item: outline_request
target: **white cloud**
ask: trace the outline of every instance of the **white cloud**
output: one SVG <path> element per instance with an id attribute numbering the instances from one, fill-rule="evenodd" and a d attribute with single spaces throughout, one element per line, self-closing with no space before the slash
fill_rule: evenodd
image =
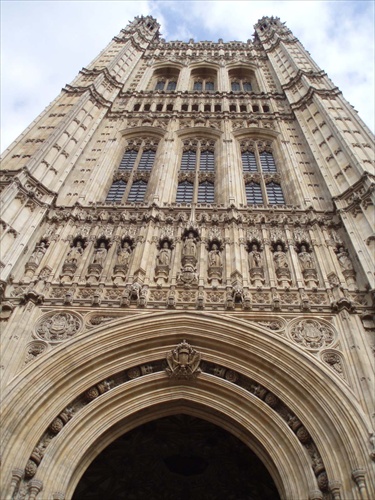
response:
<path id="1" fill-rule="evenodd" d="M 254 24 L 264 15 L 275 15 L 281 18 L 311 53 L 312 57 L 342 91 L 344 95 L 370 127 L 374 127 L 374 51 L 373 2 L 287 1 L 132 1 L 24 1 L 2 2 L 2 33 L 1 46 L 2 54 L 1 91 L 2 135 L 1 149 L 7 147 L 56 96 L 64 85 L 72 81 L 82 66 L 86 66 L 135 15 L 151 13 L 162 25 L 162 35 L 169 40 L 194 38 L 198 40 L 246 40 L 252 37 Z"/>

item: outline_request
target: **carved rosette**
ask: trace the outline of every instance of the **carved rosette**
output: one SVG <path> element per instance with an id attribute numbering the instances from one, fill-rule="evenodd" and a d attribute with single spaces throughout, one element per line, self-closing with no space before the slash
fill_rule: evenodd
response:
<path id="1" fill-rule="evenodd" d="M 68 339 L 77 334 L 81 330 L 83 323 L 81 317 L 74 313 L 69 312 L 60 312 L 56 313 L 52 312 L 53 313 L 48 313 L 39 320 L 35 328 L 35 332 L 38 338 L 51 343 L 57 343 Z"/>
<path id="2" fill-rule="evenodd" d="M 320 321 L 311 319 L 303 319 L 293 323 L 290 329 L 290 336 L 295 343 L 310 350 L 318 350 L 322 348 L 331 346 L 335 340 L 335 334 L 332 327 Z"/>
<path id="3" fill-rule="evenodd" d="M 177 379 L 188 380 L 196 378 L 201 371 L 199 367 L 201 360 L 201 355 L 184 340 L 174 349 L 167 353 L 166 358 L 168 365 L 166 372 L 169 377 Z"/>
<path id="4" fill-rule="evenodd" d="M 336 372 L 340 377 L 345 378 L 343 362 L 341 354 L 332 350 L 328 350 L 321 353 L 321 358 L 326 364 L 330 366 L 330 368 Z"/>
<path id="5" fill-rule="evenodd" d="M 48 343 L 44 341 L 40 340 L 34 340 L 28 344 L 26 352 L 26 357 L 25 362 L 26 364 L 30 362 L 40 355 L 48 349 Z"/>

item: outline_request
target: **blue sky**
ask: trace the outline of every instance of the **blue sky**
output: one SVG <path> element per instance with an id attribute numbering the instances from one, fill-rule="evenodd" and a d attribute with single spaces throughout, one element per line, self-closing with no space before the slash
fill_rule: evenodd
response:
<path id="1" fill-rule="evenodd" d="M 65 84 L 71 82 L 81 68 L 87 65 L 134 16 L 141 14 L 151 14 L 162 24 L 161 31 L 166 40 L 217 40 L 222 37 L 224 41 L 239 40 L 245 41 L 252 37 L 254 24 L 264 15 L 274 15 L 280 17 L 300 40 L 315 60 L 341 90 L 348 101 L 358 110 L 361 117 L 370 128 L 374 128 L 374 1 L 329 1 L 299 0 L 287 1 L 213 1 L 165 1 L 161 0 L 115 1 L 60 1 L 56 0 L 36 1 L 1 1 L 1 53 L 2 59 L 1 82 L 1 150 L 5 149 L 58 94 Z"/>

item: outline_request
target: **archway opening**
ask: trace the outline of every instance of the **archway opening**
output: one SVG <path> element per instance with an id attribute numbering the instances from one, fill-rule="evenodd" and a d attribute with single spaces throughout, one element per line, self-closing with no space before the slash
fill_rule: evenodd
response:
<path id="1" fill-rule="evenodd" d="M 158 419 L 140 426 L 125 434 L 113 442 L 98 455 L 85 472 L 77 486 L 72 500 L 101 500 L 105 498 L 136 500 L 152 499 L 209 500 L 279 500 L 280 496 L 273 480 L 265 466 L 253 451 L 237 438 L 222 428 L 204 420 L 184 414 L 180 414 Z"/>

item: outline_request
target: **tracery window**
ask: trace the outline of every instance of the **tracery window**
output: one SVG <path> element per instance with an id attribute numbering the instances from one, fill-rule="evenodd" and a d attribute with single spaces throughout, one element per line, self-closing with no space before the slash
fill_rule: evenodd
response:
<path id="1" fill-rule="evenodd" d="M 109 190 L 105 201 L 108 203 L 120 203 L 126 201 L 130 203 L 137 202 L 144 202 L 149 178 L 155 160 L 157 143 L 153 138 L 138 138 L 129 141 L 125 152 L 115 173 L 113 182 Z"/>
<path id="2" fill-rule="evenodd" d="M 252 86 L 250 82 L 242 79 L 238 79 L 240 80 L 235 80 L 231 82 L 231 88 L 232 92 L 251 92 L 252 90 Z"/>
<path id="3" fill-rule="evenodd" d="M 180 167 L 179 180 L 177 188 L 176 203 L 190 203 L 194 202 L 203 203 L 215 203 L 215 166 L 214 141 L 204 139 L 199 140 L 186 140 L 184 143 Z"/>
<path id="4" fill-rule="evenodd" d="M 176 80 L 172 80 L 166 79 L 168 80 L 158 80 L 156 84 L 155 89 L 156 90 L 169 91 L 167 92 L 174 91 L 176 88 L 177 84 Z"/>
<path id="5" fill-rule="evenodd" d="M 217 76 L 217 72 L 212 68 L 196 68 L 191 71 L 192 83 L 192 87 L 191 87 L 193 91 L 208 92 L 214 92 L 216 89 Z"/>
<path id="6" fill-rule="evenodd" d="M 229 75 L 230 85 L 231 91 L 236 93 L 245 92 L 255 92 L 259 90 L 256 80 L 256 78 L 253 70 L 246 66 L 243 66 L 230 69 L 228 73 Z"/>
<path id="7" fill-rule="evenodd" d="M 196 81 L 195 81 L 193 86 L 193 90 L 198 91 L 200 91 L 211 92 L 215 90 L 215 85 L 213 81 L 209 80 L 198 80 Z"/>
<path id="8" fill-rule="evenodd" d="M 285 205 L 285 200 L 281 185 L 281 177 L 277 170 L 276 163 L 272 151 L 271 143 L 264 141 L 243 141 L 240 145 L 243 171 L 247 204 L 252 205 L 268 204 L 275 205 Z"/>
<path id="9" fill-rule="evenodd" d="M 179 76 L 179 69 L 172 67 L 162 67 L 164 68 L 159 68 L 155 70 L 154 74 L 149 84 L 149 89 L 152 89 L 167 92 L 172 92 L 176 90 Z"/>
<path id="10" fill-rule="evenodd" d="M 127 183 L 122 180 L 114 181 L 110 188 L 105 201 L 107 203 L 120 203 L 123 197 L 126 187 Z"/>

